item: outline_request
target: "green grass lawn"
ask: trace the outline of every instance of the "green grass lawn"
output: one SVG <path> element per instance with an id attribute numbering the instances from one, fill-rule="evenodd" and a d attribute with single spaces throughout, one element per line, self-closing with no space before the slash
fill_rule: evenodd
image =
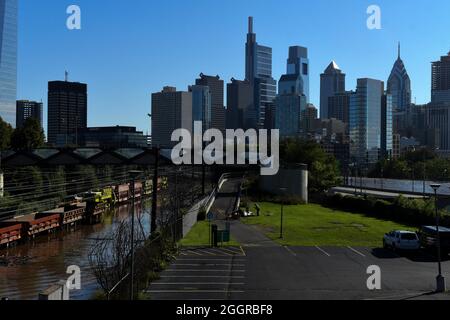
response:
<path id="1" fill-rule="evenodd" d="M 279 204 L 267 203 L 261 203 L 261 216 L 242 219 L 243 222 L 250 225 L 256 225 L 270 238 L 283 245 L 296 246 L 355 246 L 378 247 L 382 246 L 382 241 L 384 234 L 393 230 L 410 230 L 415 231 L 414 228 L 388 221 L 367 217 L 363 215 L 337 211 L 323 207 L 319 205 L 308 205 L 284 206 L 284 239 L 280 240 L 280 226 L 281 208 Z"/>
<path id="2" fill-rule="evenodd" d="M 210 242 L 209 241 L 209 222 L 205 221 L 200 221 L 195 225 L 185 238 L 181 240 L 180 244 L 183 246 L 209 246 Z M 223 246 L 239 246 L 239 243 L 233 239 L 228 243 L 224 243 Z"/>

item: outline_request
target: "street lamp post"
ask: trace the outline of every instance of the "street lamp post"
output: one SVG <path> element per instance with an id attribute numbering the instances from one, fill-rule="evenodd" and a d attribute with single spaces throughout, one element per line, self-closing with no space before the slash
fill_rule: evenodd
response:
<path id="1" fill-rule="evenodd" d="M 432 184 L 431 187 L 434 191 L 435 197 L 435 201 L 436 223 L 436 231 L 437 235 L 436 237 L 438 264 L 438 273 L 439 271 L 436 281 L 437 279 L 437 287 L 436 292 L 445 292 L 446 290 L 446 286 L 445 279 L 442 274 L 441 255 L 441 250 L 440 229 L 439 225 L 440 223 L 440 219 L 438 207 L 438 195 L 437 193 L 438 189 L 442 186 L 439 184 Z"/>
<path id="2" fill-rule="evenodd" d="M 284 232 L 283 228 L 284 220 L 284 200 L 282 196 L 281 202 L 281 213 L 280 230 L 280 239 L 283 239 L 284 235 L 283 232 Z M 280 188 L 281 193 L 283 197 L 286 194 L 284 193 L 288 190 L 285 188 Z"/>
<path id="3" fill-rule="evenodd" d="M 131 269 L 130 273 L 131 277 L 130 284 L 130 300 L 133 301 L 134 299 L 134 259 L 135 243 L 134 236 L 135 204 L 135 181 L 138 176 L 143 173 L 140 171 L 131 170 L 133 171 L 129 171 L 132 181 L 132 188 L 133 192 L 132 197 L 132 206 L 131 227 Z"/>

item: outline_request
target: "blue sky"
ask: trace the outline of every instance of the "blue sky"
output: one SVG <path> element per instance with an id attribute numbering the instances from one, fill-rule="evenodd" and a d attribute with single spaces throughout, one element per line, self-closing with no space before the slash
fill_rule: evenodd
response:
<path id="1" fill-rule="evenodd" d="M 289 45 L 308 46 L 311 66 L 311 98 L 314 105 L 319 106 L 319 76 L 331 60 L 335 60 L 347 76 L 347 89 L 355 89 L 357 77 L 370 77 L 386 81 L 397 55 L 397 41 L 402 42 L 402 56 L 412 80 L 413 94 L 419 104 L 430 101 L 431 63 L 450 50 L 450 2 L 446 0 L 313 0 L 117 0 L 19 0 L 19 51 L 18 98 L 44 101 L 46 119 L 47 81 L 63 79 L 65 70 L 70 71 L 69 80 L 89 83 L 88 126 L 132 125 L 145 132 L 151 129 L 146 115 L 150 110 L 150 95 L 166 85 L 171 85 L 183 90 L 194 81 L 200 72 L 214 75 L 219 74 L 226 82 L 233 77 L 240 79 L 244 76 L 244 47 L 247 29 L 247 16 L 254 15 L 258 43 L 273 47 L 274 78 L 278 79 L 284 73 Z M 82 30 L 72 32 L 66 28 L 66 9 L 71 4 L 80 5 L 82 12 Z M 370 30 L 366 27 L 367 7 L 372 4 L 380 5 L 382 12 L 382 30 Z"/>

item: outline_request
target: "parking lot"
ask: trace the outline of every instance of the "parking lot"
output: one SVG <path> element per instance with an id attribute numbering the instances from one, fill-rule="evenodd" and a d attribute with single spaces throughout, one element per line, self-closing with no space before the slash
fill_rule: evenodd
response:
<path id="1" fill-rule="evenodd" d="M 225 248 L 184 248 L 175 262 L 166 270 L 161 275 L 161 279 L 153 283 L 147 291 L 151 295 L 152 299 L 161 300 L 225 300 L 230 299 L 233 294 L 244 294 L 246 271 L 246 257 L 244 251 L 239 247 L 229 247 Z"/>

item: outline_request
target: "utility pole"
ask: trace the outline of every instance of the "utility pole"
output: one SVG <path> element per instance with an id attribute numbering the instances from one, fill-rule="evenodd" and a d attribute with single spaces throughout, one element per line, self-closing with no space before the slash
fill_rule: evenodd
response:
<path id="1" fill-rule="evenodd" d="M 159 178 L 158 176 L 160 151 L 159 148 L 154 148 L 155 161 L 155 165 L 153 179 L 153 185 L 152 202 L 151 223 L 151 231 L 152 235 L 155 231 L 156 233 L 157 225 L 156 220 L 157 214 L 157 206 L 158 198 L 157 194 L 158 190 L 158 182 Z"/>
<path id="2" fill-rule="evenodd" d="M 440 225 L 440 218 L 438 206 L 438 196 L 437 192 L 438 190 L 441 186 L 440 184 L 434 184 L 430 186 L 434 190 L 435 198 L 435 202 L 436 224 L 436 242 L 438 261 L 438 275 L 436 279 L 437 283 L 437 287 L 436 292 L 441 293 L 446 291 L 446 286 L 445 279 L 442 274 L 441 255 L 441 248 Z"/>
<path id="3" fill-rule="evenodd" d="M 131 171 L 128 173 L 130 173 L 132 180 L 131 184 L 132 190 L 132 206 L 131 227 L 131 268 L 130 275 L 131 273 L 130 290 L 130 301 L 134 301 L 134 261 L 135 243 L 134 236 L 135 232 L 134 228 L 135 220 L 135 184 L 136 178 L 143 172 L 139 171 Z"/>

